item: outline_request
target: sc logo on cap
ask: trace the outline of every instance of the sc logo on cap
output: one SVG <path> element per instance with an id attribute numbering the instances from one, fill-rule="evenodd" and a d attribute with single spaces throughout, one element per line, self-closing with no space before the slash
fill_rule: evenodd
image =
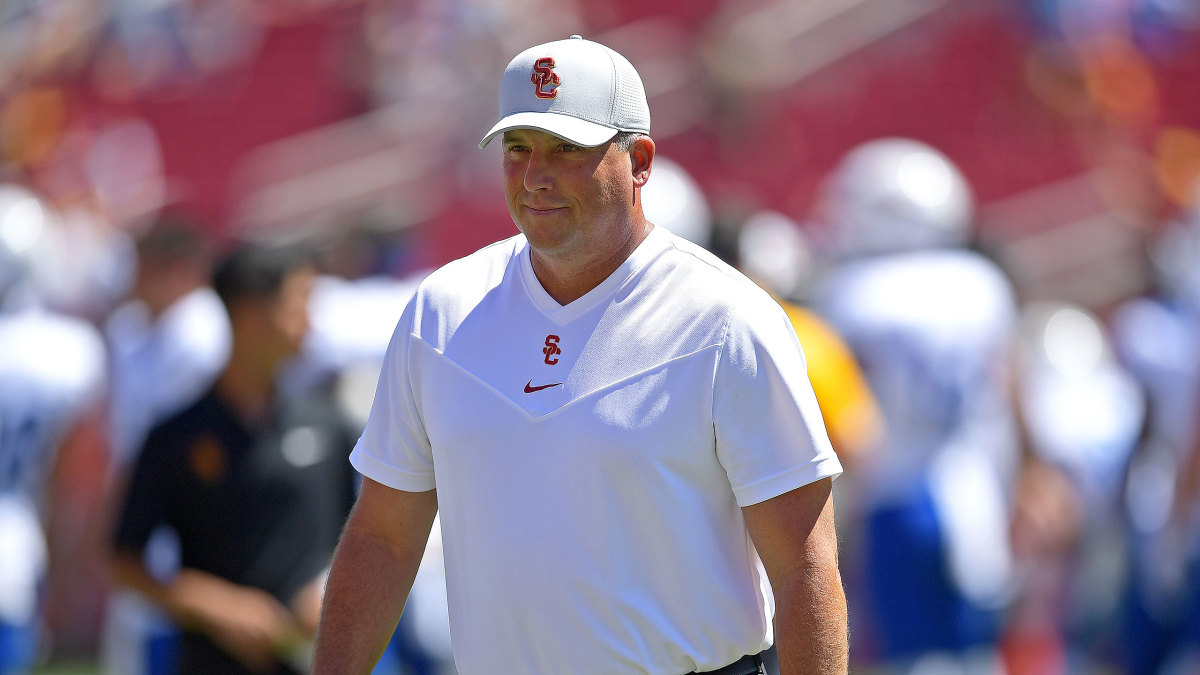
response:
<path id="1" fill-rule="evenodd" d="M 538 59 L 535 63 L 531 80 L 535 87 L 535 96 L 540 99 L 554 99 L 557 95 L 557 87 L 560 83 L 560 77 L 552 71 L 555 67 L 555 60 L 549 56 Z"/>

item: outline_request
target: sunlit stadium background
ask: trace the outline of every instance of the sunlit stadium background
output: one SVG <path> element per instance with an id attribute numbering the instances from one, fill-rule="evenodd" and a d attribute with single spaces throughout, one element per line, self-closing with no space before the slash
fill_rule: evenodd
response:
<path id="1" fill-rule="evenodd" d="M 645 77 L 659 152 L 689 171 L 706 196 L 718 229 L 756 211 L 778 211 L 822 239 L 811 219 L 821 181 L 845 150 L 880 135 L 916 138 L 938 147 L 963 170 L 977 201 L 977 246 L 1005 265 L 1024 302 L 1052 299 L 1077 303 L 1102 317 L 1119 303 L 1153 288 L 1156 267 L 1146 253 L 1176 215 L 1196 206 L 1200 161 L 1200 4 L 1192 0 L 670 0 L 665 2 L 542 0 L 0 0 L 0 180 L 32 185 L 64 216 L 78 261 L 113 256 L 104 283 L 118 290 L 128 275 L 115 242 L 138 234 L 161 208 L 182 206 L 202 216 L 215 238 L 305 239 L 332 248 L 350 241 L 400 241 L 386 271 L 399 275 L 445 262 L 513 232 L 500 192 L 497 150 L 477 150 L 478 137 L 494 120 L 497 77 L 510 57 L 530 44 L 580 33 L 626 54 Z M 87 516 L 95 507 L 89 474 L 104 457 L 100 448 L 70 472 L 77 486 L 62 511 L 80 536 L 78 567 L 51 600 L 58 630 L 46 654 L 52 664 L 89 664 L 95 653 L 104 594 L 98 543 L 88 540 Z M 98 321 L 114 299 L 98 291 L 73 300 L 75 313 Z"/>

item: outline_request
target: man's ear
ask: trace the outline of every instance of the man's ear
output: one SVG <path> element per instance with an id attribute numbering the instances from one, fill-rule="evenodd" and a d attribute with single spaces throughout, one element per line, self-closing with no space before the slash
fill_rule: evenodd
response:
<path id="1" fill-rule="evenodd" d="M 631 144 L 629 152 L 632 166 L 632 173 L 635 187 L 640 188 L 644 186 L 650 177 L 655 149 L 654 141 L 649 136 L 640 136 Z"/>

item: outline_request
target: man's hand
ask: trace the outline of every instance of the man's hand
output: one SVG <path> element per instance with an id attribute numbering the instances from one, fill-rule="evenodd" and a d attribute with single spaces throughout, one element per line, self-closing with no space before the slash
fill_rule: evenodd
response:
<path id="1" fill-rule="evenodd" d="M 180 612 L 224 650 L 248 667 L 255 670 L 267 669 L 274 661 L 276 653 L 292 641 L 298 630 L 296 619 L 289 610 L 268 593 L 259 589 L 239 586 L 205 573 L 184 569 L 173 584 Z"/>
<path id="2" fill-rule="evenodd" d="M 318 629 L 326 576 L 322 574 L 297 592 L 290 603 L 289 607 L 296 621 L 297 627 L 304 639 L 311 640 L 315 638 Z"/>

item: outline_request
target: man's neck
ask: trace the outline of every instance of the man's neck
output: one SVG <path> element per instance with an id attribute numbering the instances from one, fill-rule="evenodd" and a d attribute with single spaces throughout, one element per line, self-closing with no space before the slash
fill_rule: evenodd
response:
<path id="1" fill-rule="evenodd" d="M 219 377 L 216 386 L 217 391 L 245 422 L 253 424 L 266 418 L 274 399 L 276 368 L 262 363 L 247 354 L 244 347 L 240 348 L 235 344 L 228 364 Z"/>
<path id="2" fill-rule="evenodd" d="M 544 289 L 555 301 L 564 306 L 582 297 L 605 281 L 615 270 L 621 266 L 645 239 L 654 226 L 643 219 L 640 224 L 629 229 L 629 235 L 602 255 L 594 255 L 572 256 L 554 256 L 531 250 L 531 261 L 534 272 Z"/>

